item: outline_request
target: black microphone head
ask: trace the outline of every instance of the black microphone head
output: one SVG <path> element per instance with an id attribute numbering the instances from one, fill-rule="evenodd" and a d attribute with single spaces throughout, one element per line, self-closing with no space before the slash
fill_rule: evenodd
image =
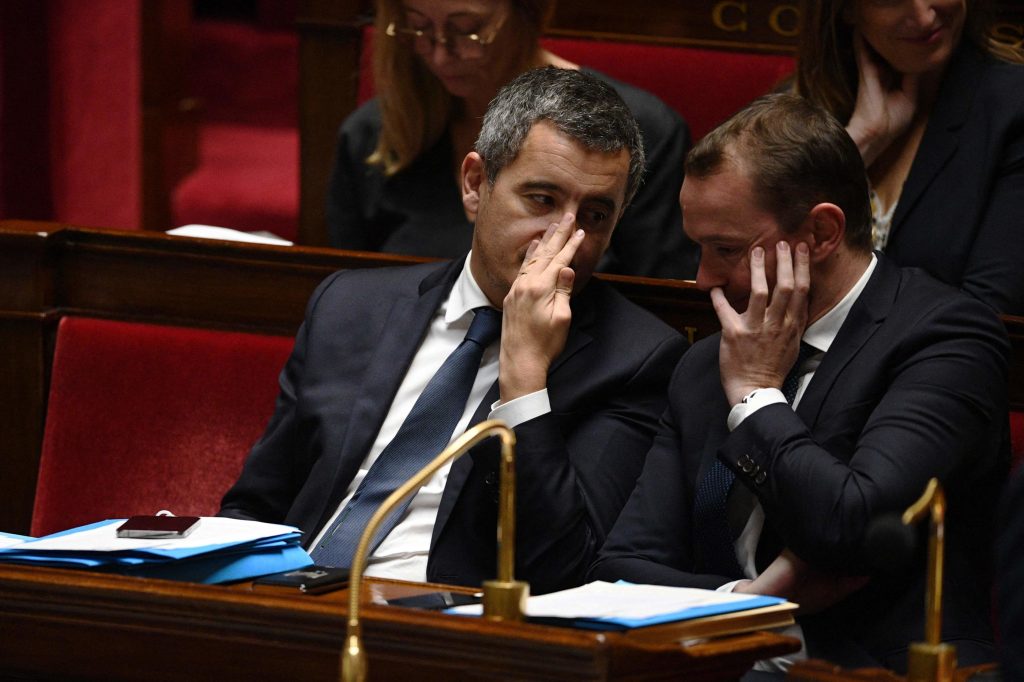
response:
<path id="1" fill-rule="evenodd" d="M 896 514 L 887 514 L 875 518 L 869 525 L 865 535 L 864 548 L 868 563 L 876 574 L 894 577 L 904 573 L 909 566 L 916 552 L 917 546 L 917 534 L 915 529 L 902 523 L 900 516 Z"/>

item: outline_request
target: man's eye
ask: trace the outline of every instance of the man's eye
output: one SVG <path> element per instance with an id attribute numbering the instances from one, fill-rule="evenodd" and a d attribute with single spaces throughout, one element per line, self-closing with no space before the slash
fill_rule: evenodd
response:
<path id="1" fill-rule="evenodd" d="M 734 257 L 740 252 L 739 248 L 735 247 L 725 246 L 715 246 L 714 249 L 717 255 L 723 258 L 729 258 Z"/>
<path id="2" fill-rule="evenodd" d="M 595 210 L 588 211 L 583 211 L 581 217 L 581 222 L 587 225 L 599 225 L 608 219 L 609 215 L 603 211 Z"/>
<path id="3" fill-rule="evenodd" d="M 529 199 L 535 203 L 547 207 L 553 206 L 554 202 L 552 197 L 548 195 L 538 194 L 532 194 L 528 195 Z"/>

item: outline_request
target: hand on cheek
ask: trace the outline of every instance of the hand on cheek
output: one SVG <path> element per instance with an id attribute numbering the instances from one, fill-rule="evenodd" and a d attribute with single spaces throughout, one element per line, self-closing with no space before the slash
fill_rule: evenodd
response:
<path id="1" fill-rule="evenodd" d="M 720 288 L 710 291 L 713 305 L 722 327 L 719 358 L 721 379 L 729 404 L 734 405 L 753 390 L 760 388 L 781 387 L 786 375 L 794 364 L 809 313 L 807 301 L 810 281 L 808 247 L 802 242 L 797 245 L 794 255 L 788 243 L 780 240 L 774 247 L 776 254 L 775 290 L 769 291 L 764 247 L 757 246 L 752 250 L 750 258 L 751 291 L 746 311 L 740 314 L 729 304 Z"/>

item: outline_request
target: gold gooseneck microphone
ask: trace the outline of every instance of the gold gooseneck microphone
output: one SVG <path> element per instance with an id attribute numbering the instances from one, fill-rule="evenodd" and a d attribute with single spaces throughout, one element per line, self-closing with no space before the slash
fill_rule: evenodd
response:
<path id="1" fill-rule="evenodd" d="M 941 613 L 944 548 L 944 520 L 946 501 L 942 487 L 936 478 L 931 478 L 921 497 L 903 513 L 902 520 L 904 526 L 919 522 L 930 512 L 930 529 L 926 591 L 925 642 L 911 643 L 908 655 L 908 682 L 952 682 L 957 663 L 955 645 L 941 642 Z"/>
<path id="2" fill-rule="evenodd" d="M 446 463 L 464 454 L 479 442 L 493 435 L 501 437 L 500 490 L 497 537 L 498 543 L 498 579 L 483 582 L 484 595 L 483 599 L 484 617 L 493 620 L 521 621 L 529 591 L 529 583 L 514 580 L 515 511 L 514 432 L 500 420 L 488 420 L 470 428 L 385 500 L 370 519 L 361 537 L 351 566 L 349 592 L 349 614 L 346 639 L 341 658 L 341 679 L 345 682 L 362 682 L 366 679 L 367 663 L 361 640 L 361 627 L 359 619 L 362 577 L 365 569 L 370 542 L 380 524 L 392 509 L 421 486 Z"/>

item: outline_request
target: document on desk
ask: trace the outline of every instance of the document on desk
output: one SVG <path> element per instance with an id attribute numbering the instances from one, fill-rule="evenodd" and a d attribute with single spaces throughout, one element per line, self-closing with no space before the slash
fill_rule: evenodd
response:
<path id="1" fill-rule="evenodd" d="M 272 573 L 303 568 L 314 563 L 300 545 L 301 534 L 295 527 L 217 517 L 203 517 L 193 532 L 184 538 L 154 539 L 117 537 L 116 529 L 125 519 L 111 519 L 71 529 L 40 538 L 25 538 L 10 543 L 0 537 L 0 561 L 121 573 L 131 575 L 209 583 L 236 581 Z"/>
<path id="2" fill-rule="evenodd" d="M 722 592 L 692 588 L 632 584 L 622 581 L 615 583 L 596 581 L 584 586 L 528 598 L 525 615 L 531 620 L 548 621 L 570 621 L 574 626 L 604 629 L 626 629 L 709 617 L 730 613 L 767 609 L 771 611 L 790 612 L 798 607 L 778 597 Z M 469 615 L 480 615 L 482 610 L 480 604 L 448 608 L 447 613 Z"/>

